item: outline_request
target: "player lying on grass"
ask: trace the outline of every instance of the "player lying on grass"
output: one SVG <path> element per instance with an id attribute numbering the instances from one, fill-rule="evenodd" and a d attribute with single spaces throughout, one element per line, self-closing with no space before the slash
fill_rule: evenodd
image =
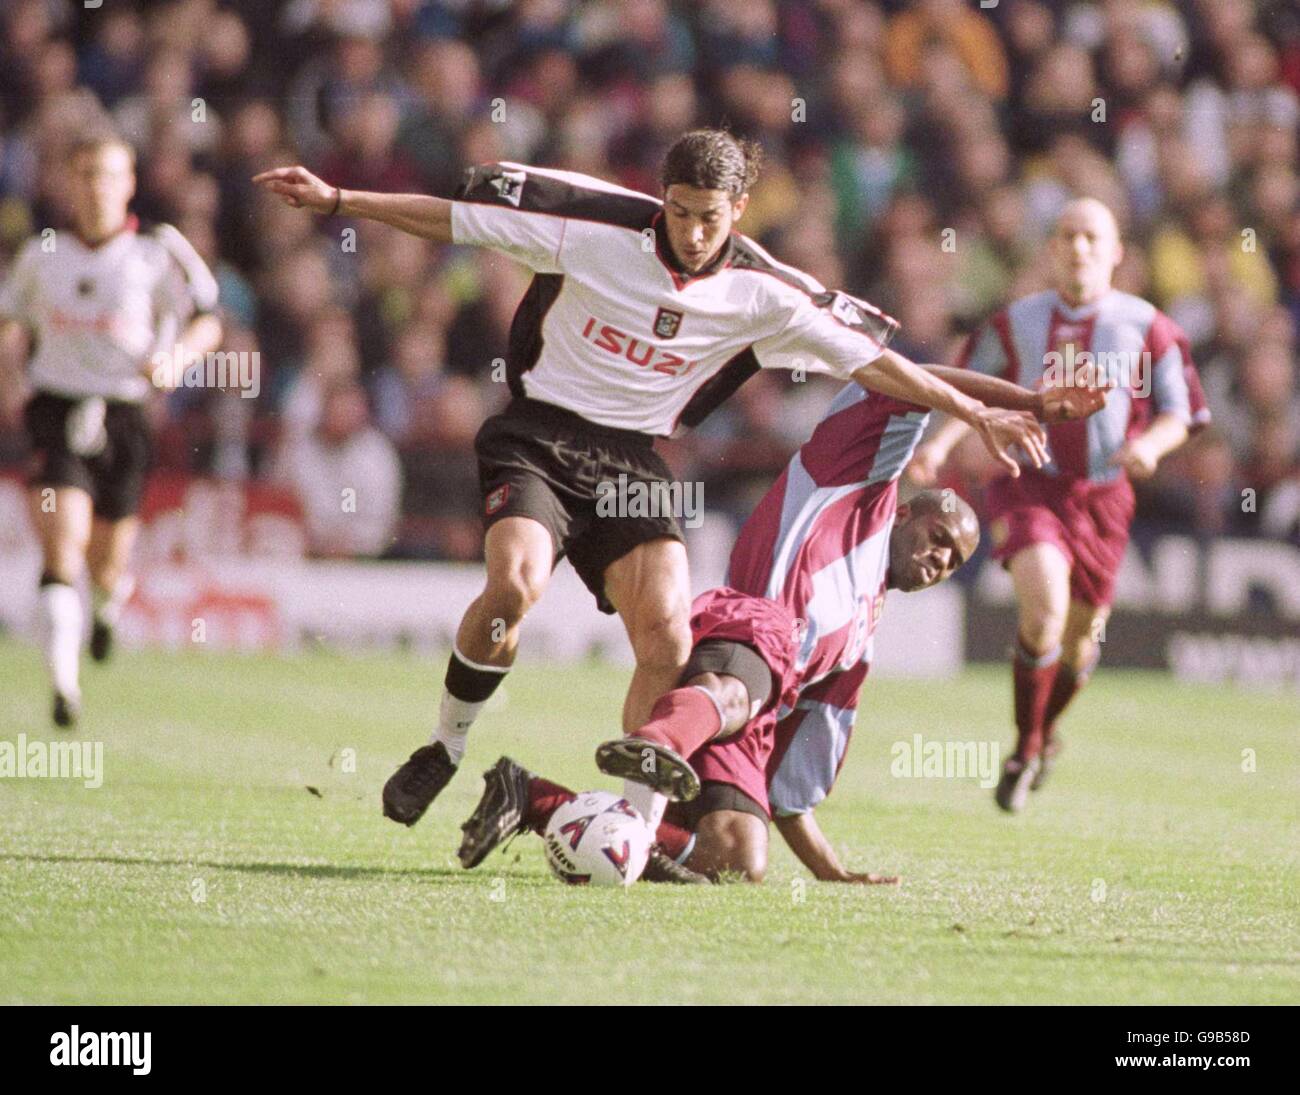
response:
<path id="1" fill-rule="evenodd" d="M 1041 444 L 1023 421 L 962 394 L 885 346 L 898 325 L 878 310 L 771 258 L 736 229 L 757 174 L 757 149 L 720 130 L 695 130 L 674 141 L 661 168 L 662 200 L 580 174 L 502 162 L 472 168 L 454 199 L 338 189 L 301 167 L 279 168 L 256 175 L 254 182 L 290 204 L 319 213 L 371 219 L 438 243 L 492 247 L 529 266 L 536 274 L 512 321 L 506 367 L 513 402 L 485 422 L 475 441 L 484 509 L 486 584 L 461 621 L 448 667 L 437 727 L 384 786 L 384 815 L 412 826 L 450 780 L 463 757 L 470 727 L 515 660 L 522 620 L 544 592 L 556 562 L 566 554 L 603 611 L 621 615 L 637 663 L 622 712 L 625 732 L 646 723 L 655 702 L 676 684 L 691 649 L 689 576 L 681 529 L 673 512 L 644 517 L 633 505 L 602 517 L 600 504 L 612 483 L 627 484 L 631 497 L 667 492 L 670 471 L 653 449 L 654 439 L 699 422 L 761 367 L 823 372 L 969 421 L 999 460 L 1014 469 L 1008 446 Z M 623 793 L 646 814 L 653 805 L 642 785 L 630 783 Z"/>
<path id="2" fill-rule="evenodd" d="M 994 794 L 1000 808 L 1017 813 L 1044 782 L 1060 744 L 1053 738 L 1057 721 L 1094 670 L 1136 504 L 1131 480 L 1149 479 L 1161 459 L 1184 442 L 1190 430 L 1209 422 L 1209 414 L 1184 333 L 1149 302 L 1112 288 L 1112 278 L 1124 252 L 1112 211 L 1092 198 L 1068 204 L 1058 220 L 1050 242 L 1053 288 L 1012 302 L 971 338 L 961 356 L 968 369 L 1035 386 L 1049 370 L 1093 358 L 1118 383 L 1104 411 L 1086 422 L 1055 424 L 1049 428 L 1050 462 L 1019 477 L 1002 476 L 986 492 L 993 554 L 1011 574 L 1018 608 L 1018 632 L 1012 668 L 1017 741 Z M 966 432 L 962 422 L 947 422 L 919 448 L 908 474 L 919 486 L 932 484 L 954 445 Z"/>
<path id="3" fill-rule="evenodd" d="M 819 880 L 878 881 L 846 870 L 816 825 L 813 811 L 831 788 L 845 754 L 887 589 L 920 590 L 945 580 L 974 552 L 980 535 L 974 512 L 952 492 L 926 492 L 899 506 L 897 481 L 927 423 L 925 408 L 849 386 L 832 403 L 827 414 L 746 522 L 733 549 L 727 585 L 696 598 L 691 621 L 694 646 L 678 687 L 657 702 L 649 720 L 628 737 L 599 747 L 596 760 L 600 770 L 653 788 L 656 812 L 671 797 L 674 810 L 661 825 L 658 811 L 647 818 L 659 840 L 645 877 L 654 880 L 689 877 L 673 867 L 681 860 L 697 875 L 734 871 L 759 881 L 767 868 L 767 822 L 774 812 L 781 835 Z M 509 834 L 541 827 L 570 793 L 503 758 L 486 774 L 483 799 L 464 827 L 460 861 L 471 868 Z M 1097 388 L 1062 388 L 1038 393 L 970 373 L 951 380 L 986 401 L 1064 421 L 1095 412 L 1106 398 Z"/>

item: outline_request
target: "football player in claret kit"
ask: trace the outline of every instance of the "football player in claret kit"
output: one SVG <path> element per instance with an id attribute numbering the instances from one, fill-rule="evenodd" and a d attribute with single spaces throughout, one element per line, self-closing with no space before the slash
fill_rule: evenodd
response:
<path id="1" fill-rule="evenodd" d="M 769 817 L 814 877 L 829 881 L 876 882 L 883 878 L 846 870 L 815 822 L 814 809 L 830 791 L 845 755 L 886 592 L 925 589 L 949 577 L 977 548 L 980 530 L 972 509 L 953 493 L 925 492 L 900 506 L 897 482 L 929 418 L 925 408 L 850 385 L 832 403 L 827 414 L 746 522 L 733 549 L 727 586 L 702 593 L 693 606 L 694 649 L 678 688 L 664 696 L 634 735 L 600 746 L 596 762 L 603 772 L 646 783 L 676 801 L 656 830 L 658 846 L 644 874 L 650 881 L 696 881 L 694 876 L 735 872 L 760 881 L 766 869 Z M 483 799 L 464 827 L 460 858 L 466 867 L 476 866 L 500 840 L 526 828 L 541 832 L 551 814 L 571 793 L 503 758 L 486 773 Z M 1061 420 L 1095 412 L 1105 399 L 1095 387 L 1034 392 L 991 378 L 938 369 L 965 392 L 984 401 Z"/>
<path id="2" fill-rule="evenodd" d="M 414 825 L 454 773 L 463 756 L 469 727 L 515 660 L 520 622 L 545 589 L 555 563 L 566 554 L 603 611 L 620 613 L 637 661 L 622 714 L 625 733 L 646 724 L 656 700 L 676 685 L 691 649 L 689 578 L 677 517 L 602 514 L 610 482 L 655 494 L 670 476 L 653 441 L 699 421 L 761 367 L 828 373 L 970 422 L 1000 459 L 1012 465 L 1008 445 L 1037 443 L 1030 422 L 967 397 L 885 346 L 897 325 L 878 310 L 775 260 L 733 227 L 744 211 L 757 170 L 756 150 L 719 129 L 684 133 L 664 157 L 662 200 L 580 174 L 505 163 L 472 167 L 454 199 L 338 190 L 299 166 L 264 171 L 254 181 L 291 204 L 320 213 L 371 218 L 433 241 L 493 247 L 530 266 L 535 275 L 513 318 L 507 364 L 512 403 L 484 423 L 476 440 L 485 525 L 486 586 L 462 619 L 448 666 L 437 728 L 385 784 L 382 809 L 393 820 Z M 643 785 L 630 781 L 624 793 L 649 817 L 656 806 Z"/>
<path id="3" fill-rule="evenodd" d="M 134 585 L 127 568 L 138 525 L 137 514 L 150 456 L 150 441 L 144 408 L 158 364 L 155 355 L 183 347 L 187 358 L 214 350 L 222 337 L 215 279 L 191 245 L 169 224 L 143 230 L 128 208 L 135 187 L 134 156 L 129 145 L 112 135 L 92 134 L 72 142 L 65 162 L 72 229 L 39 234 L 24 245 L 0 287 L 0 332 L 5 352 L 0 394 L 6 416 L 21 411 L 32 451 L 30 509 L 43 552 L 39 600 L 43 648 L 54 691 L 53 719 L 61 728 L 75 724 L 80 708 L 79 660 L 85 618 L 77 582 L 89 570 L 93 607 L 91 655 L 100 662 L 110 655 L 114 624 Z M 19 362 L 30 353 L 25 378 Z"/>
<path id="4" fill-rule="evenodd" d="M 1075 363 L 1105 372 L 1113 383 L 1105 409 L 1088 420 L 1049 427 L 1050 463 L 1016 478 L 1003 476 L 989 486 L 986 499 L 993 553 L 1012 576 L 1018 608 L 1018 635 L 1013 658 L 1014 716 L 1018 740 L 994 795 L 999 806 L 1010 813 L 1022 810 L 1030 792 L 1041 788 L 1060 745 L 1054 731 L 1061 715 L 1095 669 L 1134 510 L 1132 481 L 1151 477 L 1160 460 L 1210 419 L 1186 338 L 1176 324 L 1148 302 L 1112 287 L 1112 277 L 1123 255 L 1118 226 L 1109 208 L 1094 199 L 1081 199 L 1064 208 L 1050 240 L 1053 288 L 1015 301 L 997 314 L 967 342 L 962 361 L 970 369 L 1032 386 Z M 908 475 L 921 486 L 931 484 L 965 427 L 949 421 L 919 447 Z"/>

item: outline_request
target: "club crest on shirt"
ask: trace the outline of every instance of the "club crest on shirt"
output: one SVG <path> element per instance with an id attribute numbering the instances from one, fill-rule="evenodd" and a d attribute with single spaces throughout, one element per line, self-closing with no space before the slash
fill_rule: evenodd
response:
<path id="1" fill-rule="evenodd" d="M 657 311 L 653 326 L 654 334 L 658 337 L 666 339 L 674 338 L 678 332 L 683 318 L 683 313 L 662 307 Z"/>
<path id="2" fill-rule="evenodd" d="M 1008 520 L 1004 517 L 999 517 L 992 522 L 990 526 L 990 536 L 994 549 L 999 548 L 1006 543 L 1010 532 Z"/>
<path id="3" fill-rule="evenodd" d="M 515 207 L 519 207 L 523 188 L 526 178 L 526 172 L 522 171 L 502 169 L 488 178 L 489 185 L 495 190 L 498 196 Z"/>
<path id="4" fill-rule="evenodd" d="M 1095 317 L 1072 321 L 1054 311 L 1049 331 L 1049 350 L 1056 352 L 1066 359 L 1071 360 L 1082 351 L 1086 351 L 1090 348 L 1095 321 Z"/>
<path id="5" fill-rule="evenodd" d="M 498 512 L 505 504 L 509 496 L 509 484 L 504 484 L 491 491 L 485 498 L 485 512 L 487 516 L 491 516 Z"/>
<path id="6" fill-rule="evenodd" d="M 1058 324 L 1054 330 L 1056 348 L 1063 350 L 1067 345 L 1076 344 L 1076 349 L 1087 340 L 1089 332 L 1089 324 L 1071 324 L 1063 322 Z"/>

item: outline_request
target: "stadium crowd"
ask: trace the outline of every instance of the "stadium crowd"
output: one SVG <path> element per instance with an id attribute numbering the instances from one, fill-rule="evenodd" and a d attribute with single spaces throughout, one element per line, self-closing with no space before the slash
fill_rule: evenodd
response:
<path id="1" fill-rule="evenodd" d="M 316 0 L 117 0 L 92 11 L 71 0 L 0 0 L 0 269 L 31 233 L 62 224 L 59 151 L 75 131 L 108 120 L 138 152 L 138 215 L 176 224 L 211 265 L 220 283 L 228 350 L 260 354 L 260 395 L 182 388 L 156 403 L 160 465 L 220 477 L 277 480 L 299 493 L 316 553 L 475 559 L 481 542 L 472 440 L 480 421 L 507 398 L 503 367 L 509 322 L 528 273 L 487 250 L 440 248 L 374 224 L 309 218 L 255 192 L 250 176 L 268 167 L 301 162 L 342 187 L 452 194 L 466 165 L 501 158 L 580 171 L 656 193 L 658 159 L 674 136 L 696 124 L 723 124 L 762 143 L 766 164 L 741 227 L 782 259 L 876 304 L 902 321 L 901 350 L 915 360 L 952 362 L 965 335 L 1001 302 L 1045 284 L 1043 240 L 1054 215 L 1071 195 L 1096 195 L 1117 211 L 1128 242 L 1117 285 L 1153 300 L 1188 331 L 1216 421 L 1141 487 L 1138 530 L 1278 536 L 1300 543 L 1300 391 L 1296 378 L 1300 278 L 1300 12 L 1290 0 L 1003 0 L 986 9 L 974 0 Z M 704 480 L 706 506 L 742 519 L 826 406 L 826 382 L 763 372 L 698 429 L 662 447 L 679 478 Z M 954 483 L 975 499 L 993 468 L 969 441 L 953 465 Z M 332 520 L 339 486 L 375 488 L 365 528 Z M 19 467 L 24 456 L 14 400 L 0 397 L 0 466 Z"/>

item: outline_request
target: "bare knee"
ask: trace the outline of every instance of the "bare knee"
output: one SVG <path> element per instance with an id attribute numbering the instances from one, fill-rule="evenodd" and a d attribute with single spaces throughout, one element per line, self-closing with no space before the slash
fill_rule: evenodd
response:
<path id="1" fill-rule="evenodd" d="M 718 737 L 728 736 L 744 728 L 750 717 L 750 696 L 746 685 L 737 678 L 727 674 L 707 672 L 693 675 L 682 683 L 687 686 L 702 688 L 710 693 L 718 704 L 722 718 L 722 725 Z"/>
<path id="2" fill-rule="evenodd" d="M 714 876 L 722 875 L 739 876 L 748 882 L 761 883 L 765 877 L 767 862 L 767 826 L 760 818 L 748 813 L 730 810 L 719 810 L 706 814 L 700 821 L 696 835 L 696 845 L 687 864 L 693 869 Z"/>
<path id="3" fill-rule="evenodd" d="M 496 574 L 491 574 L 483 594 L 484 607 L 490 616 L 504 620 L 511 627 L 519 623 L 541 597 L 545 589 L 549 574 L 525 560 Z"/>
<path id="4" fill-rule="evenodd" d="M 1060 645 L 1066 628 L 1068 607 L 1068 570 L 1057 574 L 1049 570 L 1035 573 L 1027 581 L 1023 572 L 1017 579 L 1017 615 L 1019 640 L 1029 653 L 1039 656 L 1044 655 Z"/>
<path id="5" fill-rule="evenodd" d="M 1051 608 L 1040 604 L 1022 605 L 1019 614 L 1019 637 L 1022 644 L 1030 653 L 1040 656 L 1046 654 L 1061 643 L 1065 622 L 1064 614 L 1057 612 Z"/>
<path id="6" fill-rule="evenodd" d="M 30 495 L 31 513 L 42 547 L 43 572 L 57 581 L 72 584 L 76 583 L 85 569 L 87 552 L 91 541 L 92 504 L 88 495 L 78 489 L 42 487 Z"/>
<path id="7" fill-rule="evenodd" d="M 1018 610 L 1019 637 L 1022 644 L 1031 654 L 1042 657 L 1060 644 L 1066 627 L 1069 603 L 1070 562 L 1059 550 L 1052 544 L 1034 544 L 1016 554 L 1010 561 L 1008 568 L 1014 583 Z"/>

